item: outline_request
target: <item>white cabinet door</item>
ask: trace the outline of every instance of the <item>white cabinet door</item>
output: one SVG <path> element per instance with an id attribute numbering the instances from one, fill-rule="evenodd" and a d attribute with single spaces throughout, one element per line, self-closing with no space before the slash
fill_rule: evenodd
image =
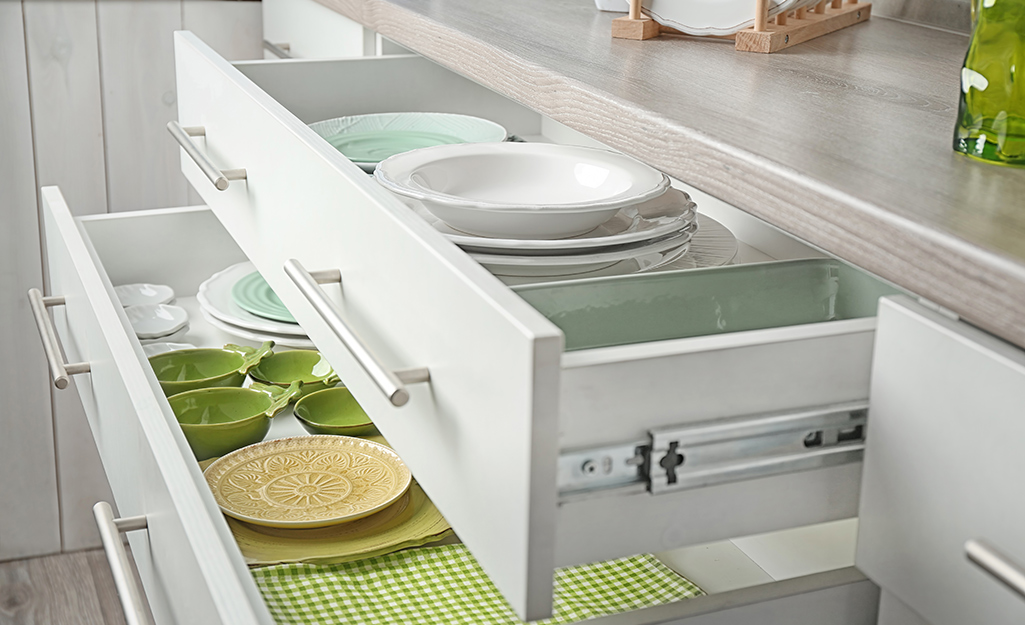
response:
<path id="1" fill-rule="evenodd" d="M 967 623 L 1006 624 L 1025 622 L 1025 601 L 966 558 L 965 542 L 981 539 L 991 543 L 1009 560 L 1025 566 L 1025 452 L 1025 352 L 968 325 L 936 313 L 905 297 L 881 302 L 872 377 L 871 415 L 862 486 L 857 565 L 875 582 L 934 625 L 959 625 Z"/>

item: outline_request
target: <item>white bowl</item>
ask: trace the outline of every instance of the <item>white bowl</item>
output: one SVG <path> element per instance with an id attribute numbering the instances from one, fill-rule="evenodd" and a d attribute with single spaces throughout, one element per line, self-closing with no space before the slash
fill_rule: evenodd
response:
<path id="1" fill-rule="evenodd" d="M 388 158 L 377 166 L 375 176 L 381 184 L 396 194 L 421 201 L 428 210 L 456 229 L 476 235 L 509 238 L 554 239 L 582 234 L 596 227 L 615 214 L 619 208 L 640 203 L 661 195 L 669 188 L 669 178 L 662 173 L 628 156 L 597 149 L 550 144 L 505 142 L 440 146 L 411 151 Z"/>
<path id="2" fill-rule="evenodd" d="M 141 283 L 134 283 L 114 287 L 115 294 L 123 307 L 150 304 L 171 304 L 175 298 L 174 290 L 170 286 L 157 284 Z"/>
<path id="3" fill-rule="evenodd" d="M 188 327 L 188 314 L 186 310 L 178 306 L 162 304 L 156 305 L 146 304 L 125 307 L 125 312 L 131 325 L 137 336 L 141 339 L 153 339 L 162 338 L 166 341 L 173 340 L 169 337 L 176 335 L 179 331 Z"/>
<path id="4" fill-rule="evenodd" d="M 401 112 L 359 115 L 336 118 L 313 123 L 308 126 L 365 171 L 371 174 L 379 161 L 395 154 L 423 147 L 459 143 L 502 142 L 507 136 L 507 131 L 503 126 L 489 120 L 471 116 L 445 113 L 417 112 Z"/>

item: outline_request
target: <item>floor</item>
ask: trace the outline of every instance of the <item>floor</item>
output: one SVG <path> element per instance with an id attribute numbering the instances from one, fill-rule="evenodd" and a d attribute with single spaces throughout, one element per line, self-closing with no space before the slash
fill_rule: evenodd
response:
<path id="1" fill-rule="evenodd" d="M 0 563 L 0 625 L 121 625 L 125 622 L 110 570 L 103 550 L 90 550 Z"/>

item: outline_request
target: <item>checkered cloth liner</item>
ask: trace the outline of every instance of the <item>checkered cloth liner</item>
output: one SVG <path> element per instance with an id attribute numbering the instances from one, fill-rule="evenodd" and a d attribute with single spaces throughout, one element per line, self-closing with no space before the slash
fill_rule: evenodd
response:
<path id="1" fill-rule="evenodd" d="M 254 569 L 252 573 L 277 623 L 339 623 L 367 625 L 417 624 L 520 625 L 520 621 L 464 545 L 452 545 L 414 549 L 359 561 L 333 565 L 286 564 Z M 648 554 L 556 570 L 554 618 L 534 622 L 538 625 L 558 625 L 676 601 L 705 594 L 699 588 Z"/>

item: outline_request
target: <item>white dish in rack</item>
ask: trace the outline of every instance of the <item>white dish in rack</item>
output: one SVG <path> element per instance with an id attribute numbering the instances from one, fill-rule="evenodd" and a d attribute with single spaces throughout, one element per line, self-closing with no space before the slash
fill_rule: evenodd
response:
<path id="1" fill-rule="evenodd" d="M 143 304 L 125 307 L 125 312 L 132 327 L 138 338 L 143 339 L 154 339 L 175 336 L 183 330 L 187 330 L 189 318 L 187 311 L 180 307 L 166 304 Z"/>
<path id="2" fill-rule="evenodd" d="M 661 24 L 691 35 L 702 36 L 728 36 L 746 28 L 752 27 L 754 23 L 755 0 L 643 0 L 642 5 L 643 12 Z M 769 16 L 773 17 L 782 12 L 787 12 L 817 4 L 819 0 L 768 0 Z M 606 11 L 627 12 L 630 4 L 627 0 L 595 0 L 596 8 Z"/>

